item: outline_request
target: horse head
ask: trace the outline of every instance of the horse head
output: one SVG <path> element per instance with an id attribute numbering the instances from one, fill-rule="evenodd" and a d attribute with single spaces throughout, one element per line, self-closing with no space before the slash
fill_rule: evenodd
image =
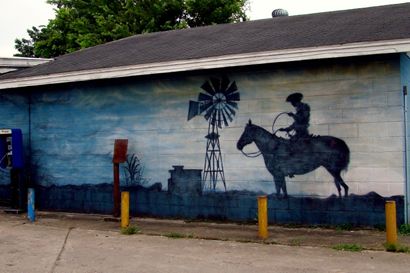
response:
<path id="1" fill-rule="evenodd" d="M 253 128 L 254 126 L 249 118 L 249 121 L 247 125 L 246 124 L 245 129 L 238 141 L 237 144 L 237 149 L 241 151 L 242 151 L 243 147 L 253 142 L 254 140 L 254 132 Z"/>
<path id="2" fill-rule="evenodd" d="M 261 127 L 253 124 L 251 120 L 245 125 L 245 129 L 237 143 L 237 149 L 241 151 L 245 146 L 254 142 L 262 154 L 267 153 L 271 153 L 277 146 L 279 142 L 279 138 Z"/>

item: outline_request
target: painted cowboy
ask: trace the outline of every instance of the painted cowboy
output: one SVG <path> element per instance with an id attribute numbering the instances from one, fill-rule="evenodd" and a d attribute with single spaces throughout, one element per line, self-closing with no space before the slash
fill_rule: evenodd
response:
<path id="1" fill-rule="evenodd" d="M 289 112 L 288 115 L 294 119 L 294 121 L 289 127 L 278 129 L 281 131 L 289 132 L 294 130 L 295 134 L 290 139 L 296 140 L 302 138 L 306 138 L 310 136 L 308 129 L 309 125 L 310 115 L 310 108 L 308 104 L 302 102 L 303 94 L 299 93 L 292 93 L 287 97 L 286 101 L 292 104 L 296 111 L 296 113 Z"/>

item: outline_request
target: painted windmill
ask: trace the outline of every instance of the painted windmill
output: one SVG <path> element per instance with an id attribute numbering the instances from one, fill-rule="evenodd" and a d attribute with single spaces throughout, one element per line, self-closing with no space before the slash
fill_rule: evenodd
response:
<path id="1" fill-rule="evenodd" d="M 203 114 L 208 123 L 208 133 L 205 137 L 207 140 L 202 182 L 203 189 L 214 191 L 218 181 L 222 181 L 225 191 L 226 187 L 222 157 L 219 136 L 219 130 L 229 125 L 236 113 L 235 109 L 238 109 L 238 103 L 240 96 L 235 81 L 231 82 L 227 77 L 220 78 L 211 78 L 204 83 L 201 87 L 204 92 L 200 92 L 198 96 L 198 101 L 189 101 L 188 121 L 194 117 Z"/>

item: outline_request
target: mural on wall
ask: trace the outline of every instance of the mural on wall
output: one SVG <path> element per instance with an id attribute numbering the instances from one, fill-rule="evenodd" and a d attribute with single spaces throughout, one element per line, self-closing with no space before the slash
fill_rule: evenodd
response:
<path id="1" fill-rule="evenodd" d="M 219 139 L 219 130 L 229 125 L 236 113 L 235 109 L 238 109 L 238 102 L 241 98 L 235 81 L 231 82 L 228 77 L 224 76 L 220 78 L 211 78 L 204 83 L 201 87 L 206 93 L 199 92 L 198 101 L 189 101 L 188 121 L 197 115 L 204 114 L 204 118 L 208 121 L 208 134 L 204 137 L 207 139 L 206 150 L 203 173 L 202 181 L 204 189 L 215 191 L 218 180 L 221 180 L 226 192 L 226 184 L 222 156 L 221 147 Z"/>
<path id="2" fill-rule="evenodd" d="M 129 138 L 132 151 L 136 153 L 144 166 L 143 174 L 147 186 L 160 182 L 166 190 L 170 168 L 184 165 L 186 169 L 201 169 L 203 175 L 207 138 L 211 118 L 194 117 L 187 122 L 189 99 L 197 100 L 199 92 L 204 95 L 194 103 L 202 105 L 201 99 L 215 97 L 200 87 L 205 81 L 213 88 L 210 75 L 153 81 L 129 82 L 95 87 L 91 85 L 79 88 L 33 94 L 32 117 L 32 160 L 37 181 L 43 185 L 92 184 L 111 183 L 111 149 L 114 138 Z M 272 180 L 272 174 L 267 171 L 262 156 L 256 159 L 246 159 L 235 146 L 249 117 L 253 123 L 268 129 L 272 124 L 272 116 L 285 112 L 277 121 L 276 128 L 300 127 L 300 135 L 313 133 L 323 136 L 337 136 L 347 142 L 350 152 L 349 170 L 343 178 L 349 185 L 349 194 L 366 194 L 370 188 L 385 196 L 401 193 L 402 170 L 399 159 L 402 152 L 400 127 L 402 123 L 400 117 L 401 109 L 392 98 L 394 79 L 387 88 L 373 83 L 367 69 L 363 74 L 364 80 L 356 76 L 352 79 L 329 81 L 332 72 L 322 71 L 309 83 L 302 72 L 293 74 L 271 72 L 264 74 L 240 73 L 229 75 L 229 84 L 240 89 L 240 101 L 231 101 L 238 104 L 238 109 L 231 107 L 221 112 L 220 129 L 216 121 L 223 160 L 223 169 L 228 190 L 247 191 L 271 194 L 276 192 Z M 287 192 L 294 196 L 309 196 L 326 197 L 338 192 L 325 168 L 319 168 L 304 175 L 287 174 L 286 179 Z M 298 122 L 286 113 L 291 112 L 297 117 L 299 111 L 285 101 L 293 90 L 303 90 L 302 109 L 302 121 Z M 295 152 L 291 149 L 293 160 L 298 160 L 298 146 L 292 145 Z M 223 184 L 219 175 L 216 190 L 224 190 Z M 234 110 L 234 114 L 225 115 L 228 109 Z M 223 113 L 229 126 L 225 127 Z M 251 145 L 245 151 L 254 149 Z M 379 88 L 375 92 L 368 89 Z M 204 109 L 202 116 L 207 115 Z"/>
<path id="3" fill-rule="evenodd" d="M 291 103 L 296 108 L 296 113 L 286 113 L 295 120 L 289 127 L 280 129 L 272 133 L 259 126 L 252 124 L 250 119 L 237 143 L 237 147 L 241 152 L 245 146 L 253 142 L 255 143 L 264 159 L 265 165 L 267 169 L 272 175 L 274 180 L 277 196 L 280 196 L 282 191 L 283 196 L 287 197 L 286 181 L 285 176 L 292 177 L 296 175 L 310 173 L 322 165 L 333 177 L 339 196 L 341 196 L 341 186 L 343 187 L 345 196 L 348 196 L 348 187 L 341 176 L 341 172 L 347 169 L 350 159 L 350 152 L 348 147 L 344 141 L 338 138 L 331 136 L 314 136 L 309 134 L 308 129 L 309 125 L 310 109 L 309 105 L 302 102 L 303 95 L 300 93 L 293 93 L 287 97 L 286 101 Z M 289 140 L 276 135 L 277 131 L 282 131 L 287 132 L 290 136 Z M 295 134 L 290 134 L 293 130 Z"/>
<path id="4" fill-rule="evenodd" d="M 310 118 L 310 106 L 307 104 L 302 102 L 303 94 L 299 93 L 293 93 L 287 97 L 286 101 L 290 103 L 295 109 L 297 113 L 288 112 L 288 116 L 292 117 L 294 121 L 289 127 L 285 128 L 280 128 L 279 131 L 284 131 L 290 136 L 292 140 L 296 140 L 299 138 L 309 138 L 309 132 L 308 130 Z M 293 136 L 289 133 L 294 131 Z"/>
<path id="5" fill-rule="evenodd" d="M 36 184 L 40 208 L 109 213 L 112 208 L 112 144 L 116 138 L 130 138 L 130 155 L 122 171 L 122 186 L 130 189 L 134 213 L 160 216 L 251 220 L 255 217 L 256 197 L 262 194 L 269 196 L 269 217 L 273 222 L 332 223 L 338 224 L 350 221 L 357 223 L 384 223 L 384 199 L 397 197 L 397 208 L 403 207 L 403 125 L 401 88 L 397 83 L 397 62 L 372 59 L 362 63 L 324 63 L 288 65 L 224 71 L 230 76 L 212 78 L 212 74 L 199 72 L 144 78 L 132 78 L 57 86 L 31 92 L 31 117 L 26 119 L 27 107 L 17 107 L 6 100 L 0 102 L 0 111 L 4 117 L 2 127 L 26 128 L 29 120 L 31 125 L 31 145 L 32 177 Z M 251 160 L 240 153 L 237 146 L 244 152 L 257 150 L 262 155 Z M 0 172 L 0 192 L 8 186 L 10 179 Z M 214 184 L 210 179 L 212 171 L 219 172 Z M 206 188 L 203 184 L 204 170 L 208 170 Z M 272 131 L 272 118 L 281 113 Z M 219 158 L 215 166 L 205 159 Z M 292 92 L 303 89 L 303 95 Z M 350 196 L 342 199 L 337 194 Z M 289 193 L 288 199 L 281 198 Z"/>
<path id="6" fill-rule="evenodd" d="M 141 161 L 136 154 L 132 153 L 134 154 L 129 154 L 127 155 L 127 159 L 124 165 L 123 164 L 124 178 L 125 186 L 144 185 L 147 183 L 147 180 L 143 177 L 144 169 L 142 165 Z"/>

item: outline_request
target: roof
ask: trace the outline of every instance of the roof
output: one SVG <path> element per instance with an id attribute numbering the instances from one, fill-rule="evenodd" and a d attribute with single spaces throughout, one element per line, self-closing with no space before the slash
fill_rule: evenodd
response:
<path id="1" fill-rule="evenodd" d="M 0 76 L 0 89 L 27 86 L 67 82 L 184 71 L 301 60 L 388 53 L 410 52 L 410 3 L 400 4 L 295 16 L 273 18 L 230 24 L 226 24 L 146 34 L 137 35 L 61 56 L 51 62 Z"/>
<path id="2" fill-rule="evenodd" d="M 53 59 L 36 58 L 16 57 L 0 57 L 0 74 L 24 68 L 30 67 L 47 62 L 51 61 Z"/>

